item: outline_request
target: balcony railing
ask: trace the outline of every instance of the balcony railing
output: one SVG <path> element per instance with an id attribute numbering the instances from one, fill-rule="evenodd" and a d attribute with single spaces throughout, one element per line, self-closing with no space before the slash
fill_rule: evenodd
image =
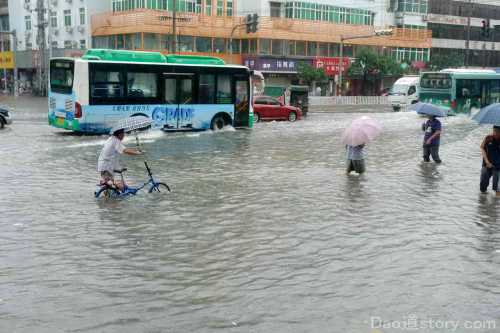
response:
<path id="1" fill-rule="evenodd" d="M 339 43 L 341 35 L 368 35 L 374 32 L 375 26 L 338 24 L 320 21 L 302 20 L 280 18 L 260 17 L 259 32 L 252 34 L 247 34 L 244 27 L 236 30 L 233 37 L 238 39 L 255 38 L 312 41 L 332 43 Z M 92 36 L 100 36 L 135 33 L 142 32 L 147 33 L 172 34 L 172 14 L 166 11 L 141 9 L 132 11 L 115 13 L 111 12 L 93 15 L 91 19 Z M 244 17 L 230 17 L 208 16 L 201 14 L 177 13 L 177 33 L 181 35 L 229 38 L 233 27 L 244 22 Z M 430 30 L 422 30 L 394 28 L 392 36 L 382 36 L 353 40 L 351 44 L 396 47 L 427 48 L 432 47 L 432 34 Z"/>

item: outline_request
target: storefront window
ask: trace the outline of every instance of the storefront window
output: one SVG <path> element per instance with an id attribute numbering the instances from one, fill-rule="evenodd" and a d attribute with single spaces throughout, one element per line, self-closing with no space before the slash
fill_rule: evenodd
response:
<path id="1" fill-rule="evenodd" d="M 156 50 L 160 49 L 158 34 L 148 33 L 144 33 L 144 49 L 149 50 Z"/>
<path id="2" fill-rule="evenodd" d="M 214 38 L 214 50 L 212 50 L 216 53 L 224 53 L 226 50 L 226 39 L 220 38 Z"/>
<path id="3" fill-rule="evenodd" d="M 328 51 L 328 43 L 319 43 L 318 55 L 322 57 L 327 57 L 329 56 Z"/>
<path id="4" fill-rule="evenodd" d="M 269 39 L 260 39 L 259 42 L 259 53 L 262 54 L 266 55 L 271 54 L 271 40 Z"/>
<path id="5" fill-rule="evenodd" d="M 295 46 L 296 46 L 296 50 L 295 55 L 298 56 L 306 56 L 306 42 L 302 41 L 296 41 Z"/>
<path id="6" fill-rule="evenodd" d="M 284 41 L 282 40 L 278 40 L 274 39 L 276 40 L 272 40 L 272 54 L 275 55 L 284 55 L 283 48 Z"/>
<path id="7" fill-rule="evenodd" d="M 194 50 L 194 37 L 192 36 L 179 36 L 178 39 L 178 47 L 177 45 L 178 51 L 185 52 L 193 52 Z"/>
<path id="8" fill-rule="evenodd" d="M 307 56 L 316 56 L 317 54 L 317 43 L 315 42 L 307 42 L 308 48 Z"/>
<path id="9" fill-rule="evenodd" d="M 287 55 L 294 56 L 296 54 L 295 47 L 295 41 L 288 41 Z"/>
<path id="10" fill-rule="evenodd" d="M 241 41 L 241 53 L 244 54 L 248 54 L 249 52 L 249 40 L 245 39 Z"/>
<path id="11" fill-rule="evenodd" d="M 205 37 L 197 37 L 196 40 L 196 51 L 199 52 L 211 52 L 212 50 L 212 42 L 211 38 Z"/>

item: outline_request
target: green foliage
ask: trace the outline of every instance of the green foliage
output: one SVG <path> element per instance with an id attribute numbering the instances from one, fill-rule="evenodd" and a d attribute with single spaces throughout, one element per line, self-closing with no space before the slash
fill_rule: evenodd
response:
<path id="1" fill-rule="evenodd" d="M 323 83 L 328 82 L 329 79 L 323 68 L 321 68 L 317 69 L 311 66 L 306 63 L 300 62 L 298 65 L 298 77 L 308 85 L 310 85 L 314 82 L 319 83 Z"/>
<path id="2" fill-rule="evenodd" d="M 351 77 L 362 76 L 364 80 L 370 81 L 372 82 L 385 76 L 397 76 L 402 75 L 404 71 L 398 62 L 389 56 L 376 54 L 372 49 L 364 48 L 357 53 L 355 62 L 350 67 L 347 74 Z"/>
<path id="3" fill-rule="evenodd" d="M 464 57 L 462 53 L 456 52 L 451 52 L 453 53 L 446 54 L 432 53 L 430 61 L 428 65 L 430 69 L 435 71 L 440 70 L 446 68 L 452 68 L 464 66 Z"/>
<path id="4" fill-rule="evenodd" d="M 351 65 L 347 73 L 349 77 L 362 77 L 364 83 L 362 89 L 364 94 L 366 94 L 368 86 L 373 86 L 376 81 L 381 79 L 386 76 L 400 76 L 404 74 L 404 70 L 399 63 L 389 56 L 384 55 L 380 55 L 371 49 L 367 48 L 364 48 L 359 50 L 356 55 L 356 60 Z"/>

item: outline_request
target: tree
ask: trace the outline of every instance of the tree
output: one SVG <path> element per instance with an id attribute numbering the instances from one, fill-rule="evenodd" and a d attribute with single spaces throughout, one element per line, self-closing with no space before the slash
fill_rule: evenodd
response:
<path id="1" fill-rule="evenodd" d="M 323 68 L 315 68 L 311 66 L 306 63 L 300 62 L 297 67 L 298 71 L 298 77 L 308 85 L 311 86 L 314 82 L 319 83 L 326 83 L 329 79 Z"/>
<path id="2" fill-rule="evenodd" d="M 464 66 L 464 55 L 457 52 L 452 52 L 447 54 L 433 53 L 431 54 L 431 58 L 429 64 L 429 68 L 433 70 L 440 70 L 446 68 L 452 68 Z"/>
<path id="3" fill-rule="evenodd" d="M 381 80 L 386 76 L 398 76 L 402 75 L 404 71 L 399 63 L 389 56 L 380 55 L 371 49 L 362 47 L 356 55 L 356 59 L 349 69 L 348 72 L 349 77 L 362 77 L 363 81 L 362 90 L 362 94 L 366 95 L 368 86 L 373 87 L 377 80 Z"/>

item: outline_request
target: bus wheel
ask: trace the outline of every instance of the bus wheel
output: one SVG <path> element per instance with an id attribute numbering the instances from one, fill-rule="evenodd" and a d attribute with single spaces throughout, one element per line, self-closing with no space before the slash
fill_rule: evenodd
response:
<path id="1" fill-rule="evenodd" d="M 219 115 L 216 115 L 212 120 L 211 125 L 211 129 L 215 131 L 217 130 L 221 130 L 226 126 L 226 122 L 223 116 Z"/>

